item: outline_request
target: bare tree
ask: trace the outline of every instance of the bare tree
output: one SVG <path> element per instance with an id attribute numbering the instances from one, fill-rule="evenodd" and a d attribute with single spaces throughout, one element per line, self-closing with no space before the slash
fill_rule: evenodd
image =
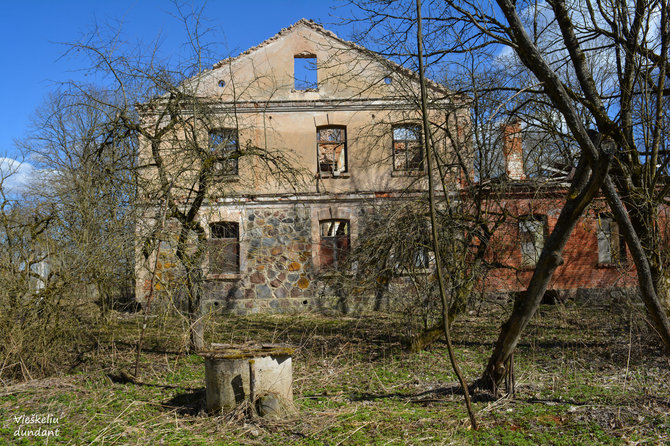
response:
<path id="1" fill-rule="evenodd" d="M 578 90 L 570 89 L 530 37 L 516 10 L 521 6 L 501 1 L 499 5 L 508 21 L 503 26 L 505 37 L 500 39 L 512 45 L 522 61 L 543 84 L 545 92 L 564 117 L 581 150 L 584 164 L 593 171 L 587 189 L 601 187 L 631 249 L 640 282 L 640 290 L 653 324 L 666 346 L 670 351 L 670 324 L 659 297 L 668 294 L 663 271 L 658 258 L 661 240 L 654 228 L 659 204 L 664 202 L 666 172 L 659 151 L 666 129 L 664 88 L 668 53 L 668 29 L 667 6 L 664 2 L 638 2 L 634 4 L 620 2 L 610 5 L 586 2 L 579 6 L 590 13 L 584 26 L 577 22 L 564 3 L 559 1 L 549 3 L 563 40 L 561 44 L 569 55 L 568 62 L 578 81 Z M 572 227 L 557 224 L 540 259 L 542 267 L 538 267 L 524 298 L 505 325 L 483 378 L 485 384 L 495 386 L 504 373 L 504 361 L 509 357 L 529 316 L 533 314 L 546 287 L 546 278 L 561 261 L 561 239 L 567 239 Z M 594 50 L 588 42 L 587 34 L 594 34 L 607 51 L 611 51 L 619 61 L 615 75 L 606 83 L 597 84 L 593 71 L 594 60 L 587 57 Z M 586 124 L 577 114 L 578 109 L 586 110 L 600 133 L 614 141 L 617 150 L 606 150 L 587 134 Z M 574 192 L 569 195 L 561 217 L 572 211 L 575 219 L 584 210 L 580 204 L 571 209 Z M 638 103 L 651 112 L 646 118 L 633 122 L 633 111 Z M 611 93 L 618 106 L 617 116 L 612 117 L 604 105 Z M 658 33 L 649 30 L 656 15 L 660 15 Z M 609 33 L 601 28 L 601 19 L 608 23 Z M 607 173 L 611 158 L 614 158 L 611 174 Z M 643 84 L 636 82 L 640 75 L 645 75 Z M 456 10 L 463 11 L 463 5 L 454 5 Z M 635 135 L 650 135 L 646 139 Z"/>
<path id="2" fill-rule="evenodd" d="M 72 316 L 76 317 L 68 301 L 66 277 L 61 274 L 61 270 L 51 257 L 57 246 L 53 238 L 52 225 L 55 219 L 54 208 L 48 203 L 40 203 L 10 185 L 15 174 L 18 163 L 12 166 L 5 165 L 0 168 L 0 330 L 3 334 L 0 344 L 0 379 L 28 379 L 53 372 L 67 355 L 68 350 L 67 343 L 76 339 L 76 324 L 72 324 Z M 52 349 L 59 350 L 60 358 L 52 353 Z"/>
<path id="3" fill-rule="evenodd" d="M 488 388 L 496 389 L 508 370 L 507 364 L 524 328 L 537 308 L 555 268 L 562 263 L 561 254 L 574 225 L 595 195 L 601 190 L 622 229 L 634 259 L 640 281 L 640 290 L 653 326 L 670 349 L 670 326 L 662 302 L 667 299 L 667 281 L 660 248 L 665 242 L 657 225 L 659 206 L 666 204 L 668 163 L 665 148 L 667 126 L 668 28 L 667 2 L 663 1 L 616 2 L 612 3 L 584 1 L 568 5 L 560 0 L 542 4 L 529 2 L 511 3 L 500 0 L 494 5 L 473 1 L 428 2 L 425 37 L 428 57 L 434 60 L 460 60 L 486 47 L 497 53 L 505 46 L 509 47 L 527 71 L 517 71 L 527 83 L 507 89 L 511 98 L 523 93 L 539 104 L 545 104 L 559 111 L 560 128 L 577 152 L 567 151 L 568 158 L 579 159 L 579 167 L 557 225 L 546 243 L 528 290 L 516 303 L 510 319 L 504 324 L 492 357 L 479 383 Z M 374 14 L 376 29 L 369 28 L 364 36 L 372 40 L 379 28 L 396 33 L 407 33 L 411 26 L 410 2 L 392 2 L 383 6 L 377 1 L 358 2 L 365 19 Z M 410 59 L 412 53 L 386 39 L 380 43 L 390 53 Z M 589 135 L 588 126 L 594 126 L 598 134 Z"/>
<path id="4" fill-rule="evenodd" d="M 134 139 L 122 137 L 109 123 L 113 121 L 114 108 L 101 106 L 102 96 L 94 91 L 63 89 L 51 97 L 34 117 L 34 129 L 22 146 L 32 162 L 41 174 L 36 174 L 29 190 L 31 196 L 43 203 L 49 203 L 54 210 L 53 230 L 58 236 L 60 261 L 68 263 L 71 282 L 98 299 L 103 316 L 122 298 L 128 303 L 133 284 L 134 272 L 134 258 L 133 249 L 136 191 L 135 165 L 137 148 Z"/>
<path id="5" fill-rule="evenodd" d="M 197 350 L 204 347 L 201 302 L 206 271 L 207 239 L 210 229 L 201 216 L 219 197 L 224 197 L 236 184 L 228 179 L 244 163 L 254 162 L 256 175 L 272 175 L 277 181 L 293 179 L 291 164 L 280 151 L 238 139 L 246 124 L 238 119 L 236 100 L 249 86 L 237 86 L 231 81 L 232 100 L 224 107 L 204 90 L 203 83 L 213 62 L 206 43 L 202 8 L 187 12 L 177 4 L 177 16 L 184 24 L 187 31 L 187 56 L 176 66 L 160 61 L 157 48 L 138 51 L 123 45 L 116 34 L 107 37 L 101 30 L 96 30 L 84 40 L 70 45 L 70 52 L 82 53 L 90 59 L 89 68 L 96 78 L 107 82 L 94 88 L 76 83 L 69 84 L 88 106 L 105 115 L 101 126 L 105 131 L 103 139 L 114 145 L 133 147 L 136 158 L 131 158 L 127 167 L 133 171 L 137 196 L 132 204 L 136 207 L 136 261 L 152 279 L 139 289 L 138 300 L 145 302 L 148 311 L 148 296 L 168 297 L 168 303 L 181 311 L 187 321 L 191 348 Z M 267 89 L 272 79 L 255 79 Z"/>
<path id="6" fill-rule="evenodd" d="M 553 270 L 561 261 L 561 251 L 586 203 L 580 204 L 577 199 L 589 201 L 600 185 L 632 251 L 640 282 L 640 290 L 653 324 L 666 346 L 670 347 L 670 326 L 658 298 L 667 294 L 662 271 L 657 259 L 661 240 L 655 234 L 654 223 L 659 204 L 664 202 L 666 170 L 659 148 L 665 139 L 666 119 L 663 112 L 667 107 L 664 97 L 667 60 L 667 5 L 662 2 L 648 2 L 604 4 L 587 2 L 579 3 L 572 14 L 564 2 L 550 2 L 550 9 L 526 4 L 513 4 L 502 1 L 498 3 L 507 21 L 501 22 L 492 10 L 473 2 L 450 2 L 442 18 L 461 31 L 474 25 L 477 32 L 468 35 L 481 41 L 491 40 L 512 47 L 521 60 L 543 85 L 543 92 L 561 113 L 582 154 L 581 170 L 591 170 L 587 184 L 579 187 L 579 175 L 575 180 L 559 222 L 548 240 L 528 290 L 504 325 L 493 355 L 480 383 L 495 388 L 506 372 L 505 364 L 518 341 L 521 332 L 536 309 Z M 597 138 L 590 138 L 586 130 L 590 120 L 601 134 L 614 141 L 617 150 L 605 150 Z M 598 57 L 604 53 L 612 56 L 616 70 L 597 70 Z M 645 119 L 633 119 L 633 110 L 640 110 L 639 105 L 648 112 Z M 554 33 L 548 44 L 541 37 L 542 31 Z M 551 56 L 557 53 L 567 55 L 567 61 Z M 607 173 L 612 158 L 612 172 Z"/>

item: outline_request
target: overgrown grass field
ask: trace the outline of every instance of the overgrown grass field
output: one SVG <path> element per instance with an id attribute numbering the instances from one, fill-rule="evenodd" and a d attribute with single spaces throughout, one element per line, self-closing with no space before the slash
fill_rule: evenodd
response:
<path id="1" fill-rule="evenodd" d="M 333 445 L 356 444 L 519 444 L 523 445 L 670 444 L 670 365 L 639 308 L 628 305 L 602 307 L 571 304 L 543 306 L 531 323 L 515 356 L 517 388 L 516 395 L 495 400 L 490 394 L 474 393 L 473 398 L 480 429 L 470 430 L 467 415 L 442 341 L 415 355 L 403 351 L 403 320 L 392 316 L 376 315 L 357 317 L 290 316 L 214 317 L 208 323 L 208 341 L 234 343 L 247 341 L 288 343 L 297 347 L 294 363 L 294 394 L 297 413 L 281 420 L 261 419 L 240 411 L 210 417 L 204 413 L 204 359 L 184 353 L 185 337 L 181 320 L 169 316 L 153 318 L 141 359 L 139 380 L 128 380 L 134 369 L 134 348 L 141 324 L 141 316 L 118 313 L 104 328 L 87 333 L 91 343 L 76 352 L 77 364 L 57 377 L 21 382 L 5 382 L 0 389 L 0 444 L 186 444 Z M 454 343 L 459 361 L 470 383 L 481 374 L 505 314 L 504 306 L 490 305 L 457 320 L 454 327 Z M 53 437 L 17 436 L 15 432 L 40 427 L 54 432 Z M 36 415 L 53 417 L 47 424 L 25 424 L 17 417 Z"/>

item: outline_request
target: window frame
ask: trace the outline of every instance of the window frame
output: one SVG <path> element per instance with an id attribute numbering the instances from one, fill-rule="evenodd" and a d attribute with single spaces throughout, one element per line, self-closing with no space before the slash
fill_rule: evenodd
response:
<path id="1" fill-rule="evenodd" d="M 626 245 L 618 224 L 611 214 L 605 213 L 597 214 L 596 223 L 596 235 L 598 259 L 598 265 L 603 266 L 611 266 L 622 265 L 626 263 Z M 604 246 L 604 242 L 607 242 L 608 251 L 607 256 L 600 248 Z M 607 230 L 603 227 L 602 222 L 607 222 Z M 615 231 L 611 230 L 614 225 Z"/>
<path id="2" fill-rule="evenodd" d="M 240 273 L 241 263 L 240 223 L 236 221 L 218 221 L 209 223 L 210 235 L 208 242 L 208 274 L 214 276 L 220 276 Z M 233 266 L 226 268 L 226 262 L 229 260 L 225 258 L 227 253 L 222 253 L 214 254 L 212 250 L 216 249 L 227 248 L 232 246 L 234 250 L 234 262 L 229 263 Z M 218 266 L 217 257 L 222 263 L 222 267 Z"/>
<path id="3" fill-rule="evenodd" d="M 518 222 L 519 240 L 519 244 L 521 259 L 520 264 L 522 268 L 535 268 L 543 250 L 547 240 L 548 230 L 547 219 L 546 215 L 538 214 L 533 214 L 521 217 L 520 217 Z M 524 247 L 530 242 L 530 239 L 524 241 L 524 234 L 534 234 L 533 241 L 534 255 L 532 258 Z M 524 230 L 524 226 L 532 222 L 539 224 L 541 231 L 534 231 L 533 232 Z M 541 243 L 538 247 L 538 234 L 541 232 Z"/>
<path id="4" fill-rule="evenodd" d="M 340 270 L 342 262 L 346 259 L 351 251 L 351 222 L 349 219 L 337 218 L 328 218 L 330 219 L 319 220 L 318 224 L 319 236 L 319 265 L 322 269 L 331 270 Z M 332 224 L 334 223 L 345 224 L 345 234 L 323 235 L 323 229 L 324 225 Z M 326 255 L 326 250 L 331 250 L 329 262 L 324 258 Z M 329 232 L 332 231 L 334 226 L 331 226 Z M 344 248 L 340 245 L 344 244 Z M 339 230 L 339 226 L 336 230 Z"/>
<path id="5" fill-rule="evenodd" d="M 347 133 L 347 129 L 345 125 L 325 125 L 325 126 L 316 126 L 316 140 L 317 172 L 320 177 L 337 177 L 348 173 L 348 154 Z M 321 162 L 322 154 L 322 146 L 327 144 L 336 146 L 338 145 L 342 145 L 343 157 L 343 168 L 338 170 L 323 170 L 322 167 L 323 163 Z M 321 132 L 326 130 L 339 130 L 341 135 L 342 135 L 339 141 L 333 142 L 321 139 Z M 333 156 L 333 165 L 335 161 Z"/>
<path id="6" fill-rule="evenodd" d="M 394 172 L 424 172 L 424 155 L 423 138 L 422 125 L 415 123 L 400 123 L 392 126 L 392 147 L 392 163 Z M 418 166 L 410 166 L 409 157 L 406 155 L 414 150 L 407 150 L 407 148 L 412 141 L 417 142 L 420 158 Z M 403 167 L 397 167 L 397 150 L 396 145 L 401 143 L 404 144 L 405 161 Z M 402 128 L 413 133 L 418 137 L 414 140 L 410 139 L 396 139 L 396 131 L 401 130 Z"/>
<path id="7" fill-rule="evenodd" d="M 208 145 L 211 153 L 215 155 L 217 159 L 215 163 L 215 170 L 219 170 L 218 175 L 225 176 L 239 176 L 239 136 L 237 128 L 225 127 L 211 129 L 208 133 Z M 216 143 L 212 140 L 216 136 L 221 136 L 222 140 Z M 234 155 L 231 159 L 230 154 Z"/>

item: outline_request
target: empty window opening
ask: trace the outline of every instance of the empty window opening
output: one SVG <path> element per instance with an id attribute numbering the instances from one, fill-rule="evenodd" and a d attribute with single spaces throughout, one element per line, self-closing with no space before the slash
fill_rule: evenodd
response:
<path id="1" fill-rule="evenodd" d="M 211 236 L 209 240 L 209 270 L 210 274 L 239 273 L 239 224 L 236 222 L 218 222 L 210 224 Z"/>
<path id="2" fill-rule="evenodd" d="M 328 173 L 336 176 L 347 171 L 346 128 L 341 126 L 329 126 L 327 127 L 321 127 L 317 129 L 317 145 L 318 167 L 319 173 Z"/>
<path id="3" fill-rule="evenodd" d="M 317 67 L 317 60 L 316 55 L 296 55 L 294 58 L 294 90 L 318 90 Z"/>
<path id="4" fill-rule="evenodd" d="M 417 125 L 401 125 L 393 128 L 393 158 L 394 170 L 399 171 L 423 170 L 423 155 L 421 126 Z"/>
<path id="5" fill-rule="evenodd" d="M 617 222 L 611 216 L 604 214 L 598 215 L 597 228 L 598 256 L 598 263 L 603 264 L 612 264 L 621 263 L 625 258 L 625 244 L 622 240 Z"/>
<path id="6" fill-rule="evenodd" d="M 320 222 L 320 265 L 323 267 L 329 267 L 336 268 L 340 267 L 347 256 L 349 252 L 350 242 L 350 228 L 348 220 L 326 220 Z"/>
<path id="7" fill-rule="evenodd" d="M 226 84 L 225 80 L 219 80 L 218 85 L 220 88 L 224 88 Z"/>
<path id="8" fill-rule="evenodd" d="M 520 246 L 521 250 L 521 265 L 525 267 L 531 267 L 535 266 L 539 258 L 545 243 L 546 223 L 546 219 L 542 216 L 530 216 L 519 221 Z"/>
<path id="9" fill-rule="evenodd" d="M 392 78 L 389 76 L 388 76 L 384 78 L 384 83 L 387 84 L 387 85 L 392 83 Z"/>
<path id="10" fill-rule="evenodd" d="M 389 265 L 393 265 L 393 273 L 403 275 L 415 270 L 424 270 L 430 268 L 432 263 L 434 263 L 434 257 L 433 252 L 416 240 L 412 240 L 408 239 L 407 241 L 413 244 L 411 247 L 396 249 L 392 249 L 389 255 Z"/>
<path id="11" fill-rule="evenodd" d="M 556 290 L 546 290 L 542 297 L 541 304 L 548 305 L 553 305 L 557 304 L 561 302 L 560 293 Z"/>
<path id="12" fill-rule="evenodd" d="M 227 128 L 213 130 L 209 134 L 209 146 L 212 153 L 215 157 L 214 170 L 217 175 L 238 175 L 238 159 L 240 155 L 237 129 Z"/>

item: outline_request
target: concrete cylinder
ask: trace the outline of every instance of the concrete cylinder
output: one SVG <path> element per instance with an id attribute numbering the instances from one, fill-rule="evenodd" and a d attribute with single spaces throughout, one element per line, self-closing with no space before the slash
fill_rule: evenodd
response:
<path id="1" fill-rule="evenodd" d="M 199 353 L 205 358 L 206 402 L 207 412 L 214 413 L 231 410 L 248 401 L 262 415 L 280 416 L 293 407 L 292 379 L 292 355 L 294 350 L 288 346 L 274 344 L 252 345 L 244 345 L 212 344 L 211 349 Z"/>

